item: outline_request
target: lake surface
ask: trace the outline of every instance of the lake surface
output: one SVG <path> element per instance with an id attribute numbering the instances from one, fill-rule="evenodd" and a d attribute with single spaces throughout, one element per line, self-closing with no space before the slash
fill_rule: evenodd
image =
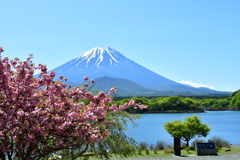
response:
<path id="1" fill-rule="evenodd" d="M 191 116 L 196 115 L 202 118 L 202 123 L 208 124 L 211 129 L 208 136 L 204 137 L 198 138 L 199 139 L 207 140 L 214 136 L 218 136 L 234 145 L 240 145 L 240 111 L 207 111 L 204 113 L 177 113 L 169 114 L 171 113 L 161 114 L 141 114 L 141 118 L 136 120 L 135 122 L 138 123 L 138 126 L 134 128 L 130 125 L 129 126 L 130 131 L 127 131 L 126 134 L 130 137 L 134 138 L 138 142 L 146 142 L 149 144 L 153 144 L 155 145 L 158 140 L 163 141 L 173 145 L 173 139 L 170 134 L 166 132 L 164 128 L 164 124 L 171 121 L 175 120 L 179 120 L 184 121 L 187 116 Z M 190 143 L 191 145 L 191 140 Z"/>

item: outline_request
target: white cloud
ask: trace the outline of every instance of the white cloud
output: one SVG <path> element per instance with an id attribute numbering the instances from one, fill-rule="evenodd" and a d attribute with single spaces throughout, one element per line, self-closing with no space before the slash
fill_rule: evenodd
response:
<path id="1" fill-rule="evenodd" d="M 207 85 L 203 84 L 199 84 L 191 81 L 180 80 L 182 81 L 178 81 L 176 82 L 180 83 L 194 87 L 199 88 L 199 87 L 203 87 L 213 89 L 215 88 L 212 86 Z"/>

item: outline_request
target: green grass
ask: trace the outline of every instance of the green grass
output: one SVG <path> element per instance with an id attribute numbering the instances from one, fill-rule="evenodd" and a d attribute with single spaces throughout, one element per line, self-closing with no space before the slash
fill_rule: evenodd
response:
<path id="1" fill-rule="evenodd" d="M 135 155 L 131 156 L 131 157 L 135 158 L 142 157 L 140 158 L 155 157 L 169 157 L 175 155 L 172 153 L 167 153 L 163 150 L 158 150 L 156 155 L 154 152 L 155 151 L 149 151 L 148 155 L 147 153 L 146 155 L 146 151 L 143 150 L 141 155 L 140 155 L 136 153 Z M 230 154 L 238 152 L 240 152 L 240 148 L 221 148 L 218 150 L 218 154 L 221 155 L 226 154 Z M 187 152 L 187 151 L 183 149 L 182 151 L 181 149 L 181 155 L 183 156 L 196 155 L 196 154 L 195 150 L 191 150 Z M 111 156 L 111 158 L 119 158 L 116 156 Z M 228 149 L 231 149 L 231 151 L 224 151 Z M 167 151 L 170 152 L 173 150 L 171 149 L 169 150 Z"/>
<path id="2" fill-rule="evenodd" d="M 131 157 L 166 157 L 171 156 L 174 154 L 172 153 L 164 153 L 164 150 L 160 150 L 158 151 L 157 152 L 155 155 L 154 151 L 149 151 L 149 155 L 148 153 L 147 155 L 145 151 L 142 151 L 142 155 L 137 154 Z"/>
<path id="3" fill-rule="evenodd" d="M 233 153 L 240 152 L 240 148 L 221 148 L 218 150 L 218 154 L 229 154 Z M 228 149 L 231 149 L 231 151 L 224 151 Z"/>
<path id="4" fill-rule="evenodd" d="M 166 157 L 171 156 L 174 154 L 172 153 L 164 153 L 164 152 L 162 149 L 161 151 L 157 151 L 157 154 L 153 154 L 155 153 L 152 151 L 149 152 L 149 155 L 146 155 L 146 154 L 143 150 L 142 155 L 136 155 L 132 157 L 143 157 L 141 158 L 148 157 Z M 222 148 L 218 150 L 218 154 L 222 155 L 223 154 L 229 154 L 233 153 L 240 152 L 240 148 Z M 195 150 L 191 150 L 187 152 L 186 150 L 181 150 L 181 155 L 184 156 L 192 155 L 192 154 L 196 155 L 196 154 Z M 228 149 L 231 149 L 231 151 L 224 151 Z"/>

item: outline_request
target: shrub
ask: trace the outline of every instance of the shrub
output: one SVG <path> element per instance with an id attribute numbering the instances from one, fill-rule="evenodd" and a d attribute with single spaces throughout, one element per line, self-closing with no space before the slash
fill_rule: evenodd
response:
<path id="1" fill-rule="evenodd" d="M 155 149 L 160 150 L 165 150 L 163 149 L 168 148 L 172 146 L 167 143 L 162 141 L 157 141 L 155 148 Z"/>
<path id="2" fill-rule="evenodd" d="M 147 149 L 148 145 L 146 142 L 140 142 L 139 145 L 140 149 L 143 150 Z"/>
<path id="3" fill-rule="evenodd" d="M 209 141 L 215 143 L 216 146 L 220 148 L 225 147 L 230 148 L 231 146 L 231 145 L 228 141 L 224 140 L 218 136 L 216 136 L 212 137 Z"/>
<path id="4" fill-rule="evenodd" d="M 138 154 L 141 155 L 142 155 L 142 150 L 139 146 L 137 149 L 138 149 Z"/>
<path id="5" fill-rule="evenodd" d="M 157 154 L 157 149 L 154 149 L 154 154 Z"/>
<path id="6" fill-rule="evenodd" d="M 188 154 L 191 149 L 190 148 L 190 147 L 186 147 L 185 149 Z"/>
<path id="7" fill-rule="evenodd" d="M 145 149 L 146 153 L 146 155 L 149 155 L 149 150 L 147 149 Z"/>

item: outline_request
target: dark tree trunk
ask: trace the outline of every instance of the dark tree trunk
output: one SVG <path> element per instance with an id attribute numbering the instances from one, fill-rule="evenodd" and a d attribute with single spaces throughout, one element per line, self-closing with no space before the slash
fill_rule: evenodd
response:
<path id="1" fill-rule="evenodd" d="M 0 152 L 0 159 L 2 160 L 6 160 L 5 155 L 3 152 Z"/>
<path id="2" fill-rule="evenodd" d="M 7 152 L 8 160 L 12 160 L 12 153 Z"/>
<path id="3" fill-rule="evenodd" d="M 181 156 L 181 143 L 180 138 L 174 138 L 174 155 Z"/>

